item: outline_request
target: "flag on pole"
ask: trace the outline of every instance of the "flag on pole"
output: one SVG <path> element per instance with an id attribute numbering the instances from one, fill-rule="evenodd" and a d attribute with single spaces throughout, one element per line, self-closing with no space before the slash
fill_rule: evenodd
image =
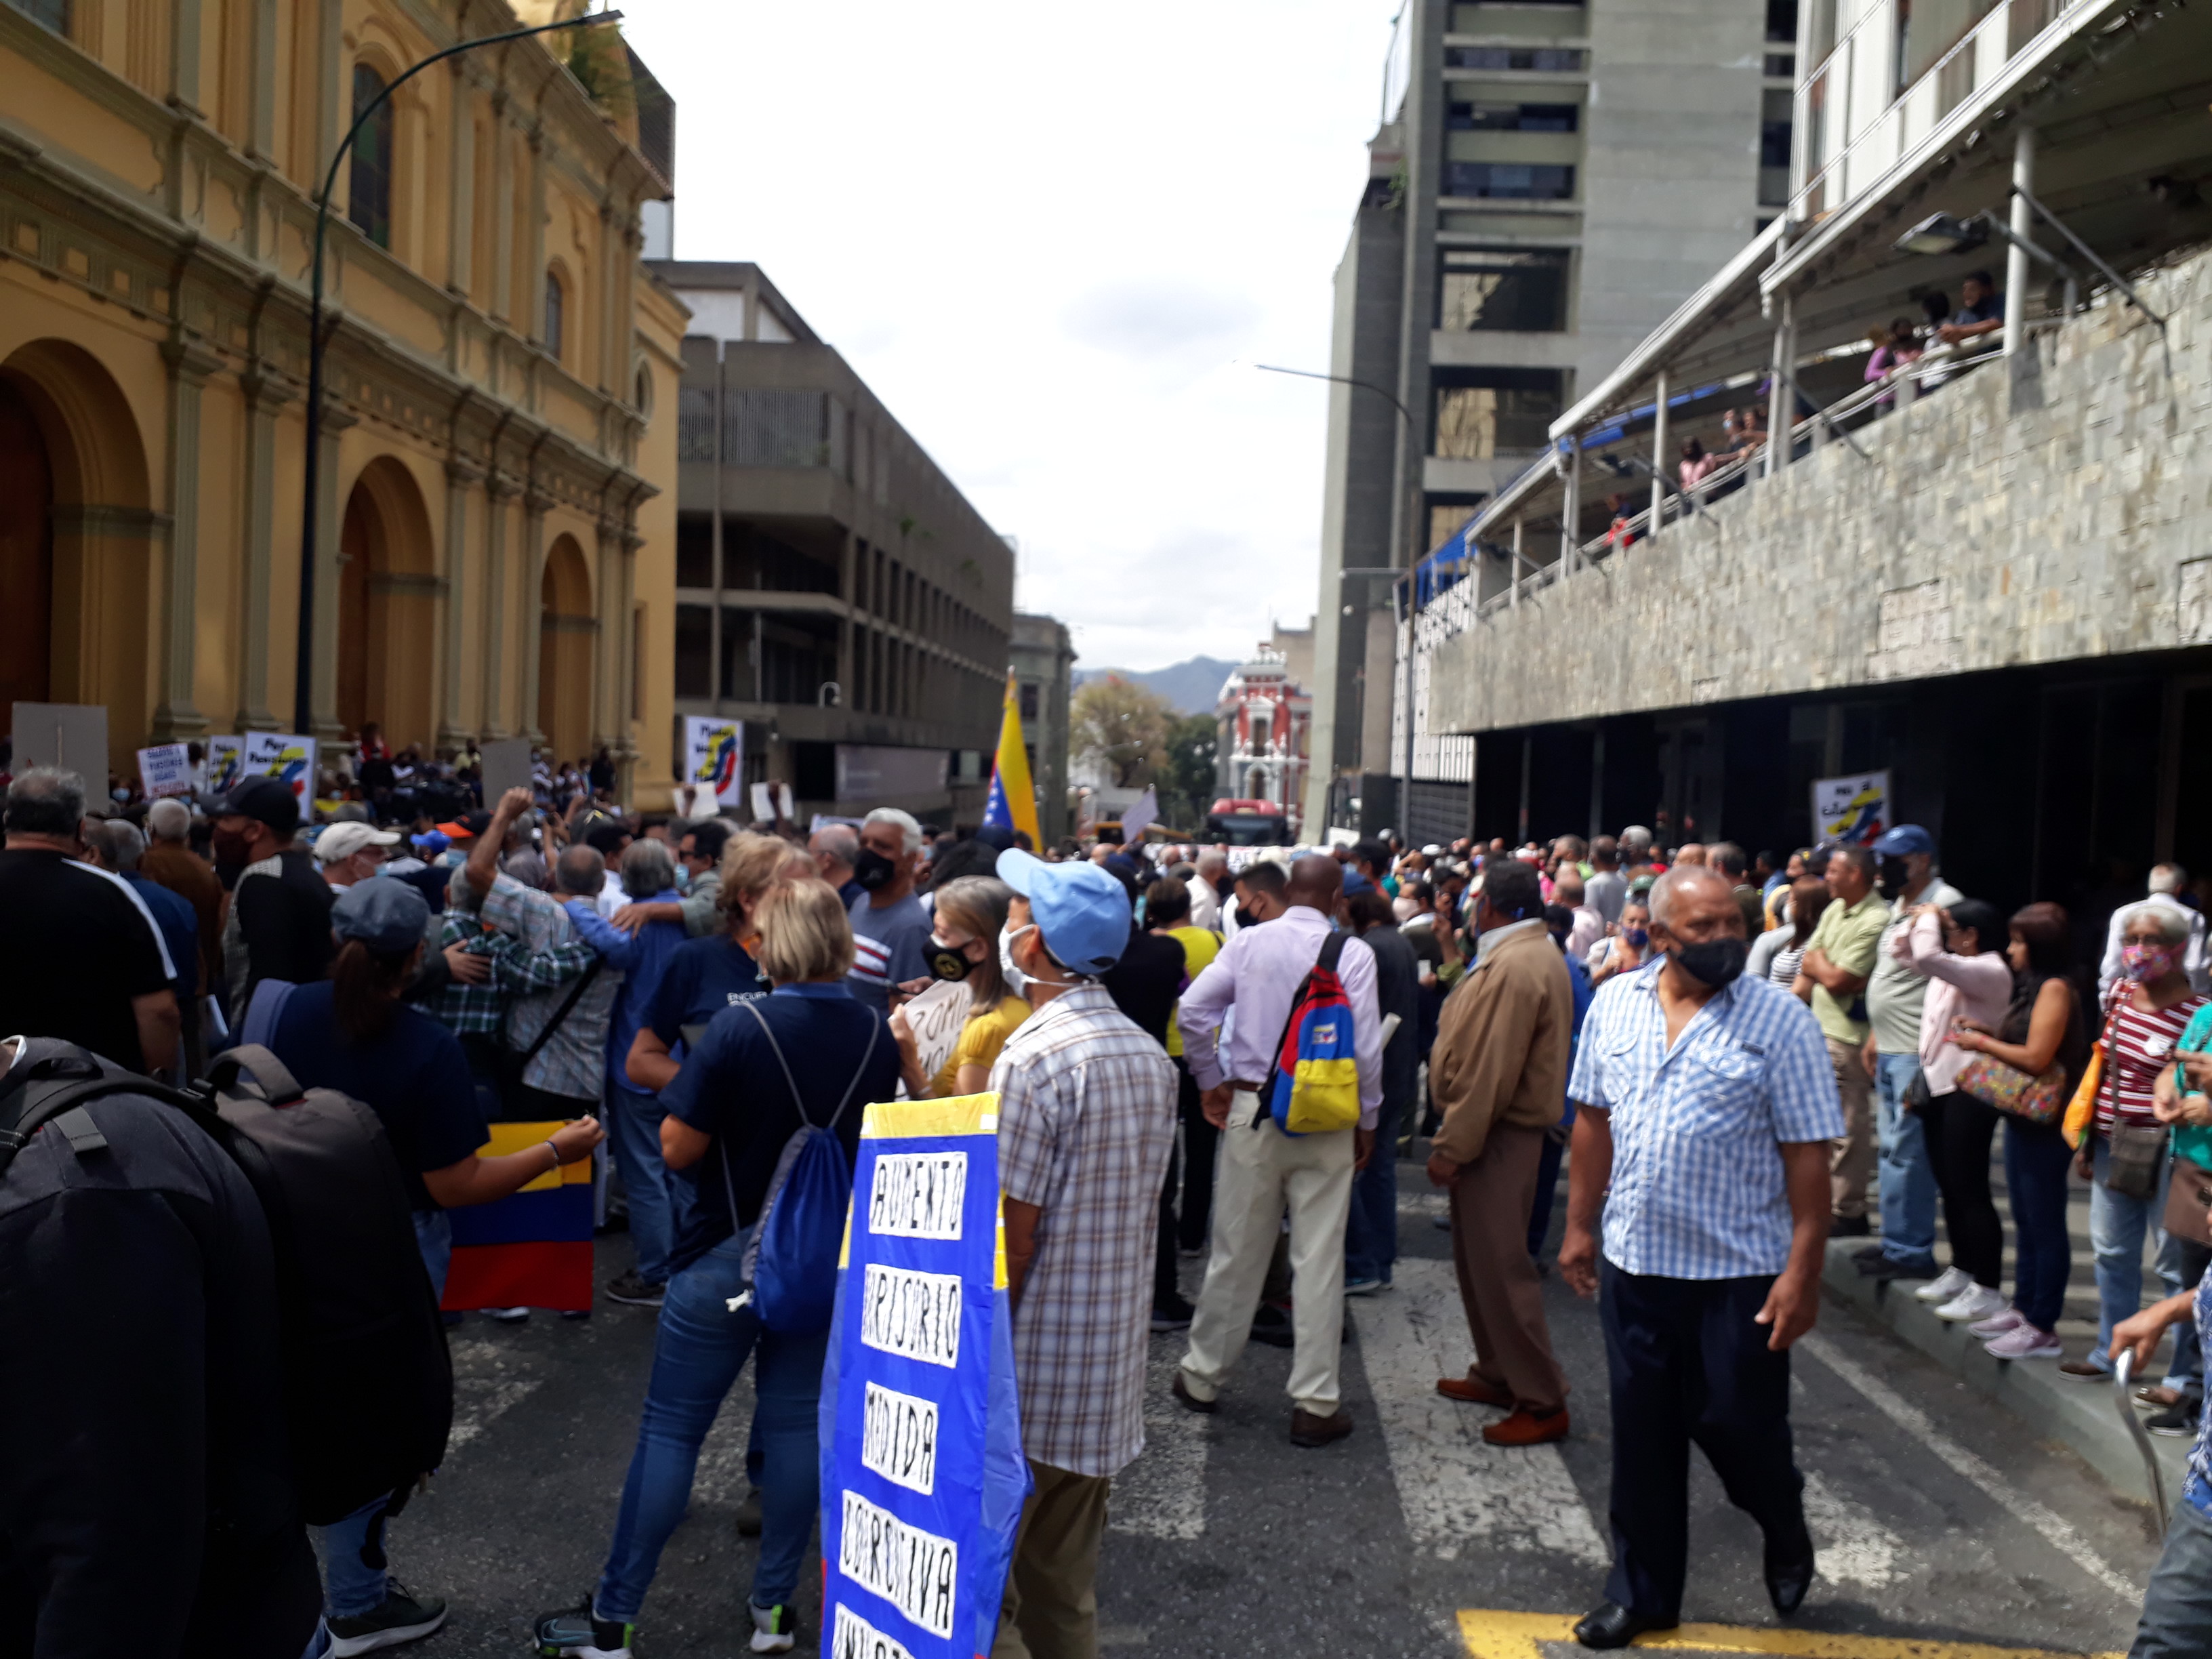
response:
<path id="1" fill-rule="evenodd" d="M 1033 848 L 1042 850 L 1042 840 L 1019 714 L 1016 678 L 1011 671 L 1006 680 L 1001 730 L 983 823 L 1027 833 Z"/>

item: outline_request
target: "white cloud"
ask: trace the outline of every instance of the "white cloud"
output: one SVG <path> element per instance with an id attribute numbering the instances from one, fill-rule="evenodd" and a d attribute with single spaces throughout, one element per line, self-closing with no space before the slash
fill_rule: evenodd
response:
<path id="1" fill-rule="evenodd" d="M 648 0 L 629 7 L 628 36 L 678 102 L 677 252 L 682 258 L 757 260 L 823 337 L 837 347 L 992 524 L 1021 539 L 1023 605 L 1067 621 L 1085 662 L 1149 669 L 1195 654 L 1240 657 L 1274 617 L 1302 623 L 1314 608 L 1326 386 L 1257 373 L 1251 361 L 1327 368 L 1333 276 L 1362 189 L 1394 0 L 1225 0 L 1082 9 L 1020 0 L 893 5 L 887 0 Z"/>

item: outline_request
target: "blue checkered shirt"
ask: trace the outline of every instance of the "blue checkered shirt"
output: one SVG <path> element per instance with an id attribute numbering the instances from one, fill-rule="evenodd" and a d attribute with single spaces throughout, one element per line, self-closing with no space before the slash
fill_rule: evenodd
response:
<path id="1" fill-rule="evenodd" d="M 1811 1011 L 1792 996 L 1765 981 L 1738 978 L 1701 1006 L 1668 1049 L 1655 967 L 1616 976 L 1596 992 L 1581 1034 L 1568 1092 L 1572 1101 L 1608 1112 L 1614 1157 L 1603 1220 L 1602 1253 L 1618 1269 L 1634 1274 L 1700 1280 L 1775 1274 L 1787 1265 L 1792 1231 L 1780 1146 L 1832 1139 L 1844 1133 L 1841 1107 L 1825 1041 Z"/>

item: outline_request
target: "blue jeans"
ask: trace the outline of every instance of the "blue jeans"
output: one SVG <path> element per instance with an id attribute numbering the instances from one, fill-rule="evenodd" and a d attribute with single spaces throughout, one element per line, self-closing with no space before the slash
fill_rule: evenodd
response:
<path id="1" fill-rule="evenodd" d="M 2191 1475 L 2169 1520 L 2162 1553 L 2149 1582 L 2129 1659 L 2193 1659 L 2212 1649 L 2212 1519 L 2199 1504 L 2204 1497 L 2197 1477 Z"/>
<path id="2" fill-rule="evenodd" d="M 1878 1116 L 1880 1200 L 1883 1254 L 1891 1259 L 1917 1266 L 1933 1266 L 1938 1194 L 1922 1118 L 1903 1108 L 1904 1094 L 1921 1070 L 1917 1054 L 1879 1054 L 1873 1076 Z"/>
<path id="3" fill-rule="evenodd" d="M 635 1623 L 670 1534 L 684 1516 L 702 1441 L 750 1353 L 757 1348 L 756 1424 L 761 1437 L 763 1529 L 750 1600 L 762 1607 L 787 1603 L 793 1594 L 815 1516 L 818 1491 L 817 1412 L 829 1334 L 796 1336 L 764 1329 L 750 1307 L 732 1315 L 726 1303 L 742 1289 L 743 1233 L 721 1243 L 671 1279 L 661 1310 L 653 1370 L 615 1531 L 593 1606 L 598 1618 Z"/>
<path id="4" fill-rule="evenodd" d="M 349 1516 L 321 1528 L 327 1618 L 361 1617 L 381 1606 L 386 1593 L 387 1559 L 384 1549 L 384 1511 L 389 1494 L 374 1498 Z M 442 1297 L 453 1249 L 450 1217 L 442 1209 L 412 1212 L 418 1248 L 434 1291 Z"/>
<path id="5" fill-rule="evenodd" d="M 2110 1143 L 2104 1134 L 2094 1136 L 2095 1181 L 2091 1194 L 2090 1232 L 2099 1299 L 2099 1335 L 2096 1348 L 2087 1358 L 2102 1371 L 2112 1369 L 2108 1353 L 2115 1325 L 2140 1310 L 2142 1304 L 2142 1260 L 2147 1231 L 2154 1240 L 2155 1272 L 2169 1297 L 2182 1290 L 2179 1242 L 2165 1234 L 2161 1225 L 2172 1159 L 2163 1161 L 2154 1190 L 2149 1197 L 2138 1199 L 2115 1193 L 2106 1185 Z M 2177 1327 L 2175 1351 L 2165 1386 L 2185 1389 L 2195 1386 L 2194 1373 L 2202 1370 L 2191 1326 Z"/>
<path id="6" fill-rule="evenodd" d="M 1367 1167 L 1353 1175 L 1346 1233 L 1346 1279 L 1373 1279 L 1389 1284 L 1397 1256 L 1397 1129 L 1403 1106 L 1385 1099 L 1379 1110 L 1372 1152 Z"/>
<path id="7" fill-rule="evenodd" d="M 672 1179 L 662 1157 L 659 1131 L 665 1112 L 654 1095 L 632 1090 L 610 1080 L 605 1107 L 613 1154 L 627 1195 L 629 1224 L 640 1277 L 650 1284 L 663 1284 L 669 1279 L 669 1261 L 678 1226 L 678 1207 L 684 1191 L 680 1182 Z"/>
<path id="8" fill-rule="evenodd" d="M 2075 1154 L 2056 1125 L 2037 1126 L 2008 1117 L 2004 1125 L 2004 1168 L 2015 1237 L 2015 1289 L 2013 1304 L 2031 1324 L 2045 1332 L 2053 1330 L 2062 1311 L 2071 1269 L 2071 1247 L 2068 1227 L 2068 1181 Z"/>

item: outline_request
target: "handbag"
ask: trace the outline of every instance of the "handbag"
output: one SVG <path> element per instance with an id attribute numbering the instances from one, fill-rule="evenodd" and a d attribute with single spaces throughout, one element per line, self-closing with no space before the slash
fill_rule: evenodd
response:
<path id="1" fill-rule="evenodd" d="M 2064 1095 L 2064 1065 L 2056 1060 L 2038 1075 L 1978 1051 L 1968 1060 L 1958 1075 L 1954 1088 L 1996 1109 L 2033 1124 L 2046 1125 L 2057 1121 Z"/>
<path id="2" fill-rule="evenodd" d="M 2092 1048 L 2080 1082 L 2066 1109 L 2061 1131 L 2069 1146 L 2079 1151 L 2094 1121 L 2095 1105 L 2102 1087 L 2106 1044 L 2112 1022 L 2109 1016 L 2103 1031 Z"/>
<path id="3" fill-rule="evenodd" d="M 2212 1173 L 2188 1158 L 2177 1154 L 2173 1161 L 2162 1224 L 2166 1231 L 2200 1245 L 2212 1245 Z"/>
<path id="4" fill-rule="evenodd" d="M 2135 1200 L 2148 1200 L 2154 1194 L 2170 1136 L 2164 1125 L 2129 1125 L 2115 1121 L 2107 1133 L 2107 1159 L 2102 1183 L 2112 1193 Z"/>

